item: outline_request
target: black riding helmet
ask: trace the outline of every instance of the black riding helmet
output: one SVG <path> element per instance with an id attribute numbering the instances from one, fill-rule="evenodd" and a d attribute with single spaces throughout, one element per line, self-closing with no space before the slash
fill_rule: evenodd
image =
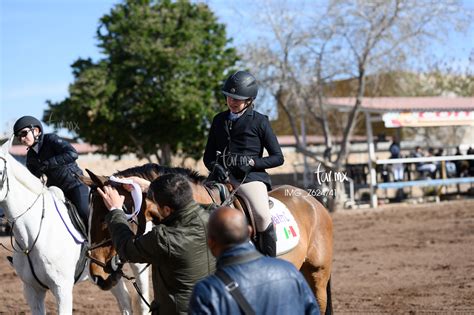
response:
<path id="1" fill-rule="evenodd" d="M 238 100 L 255 99 L 258 93 L 258 86 L 256 78 L 253 75 L 246 71 L 237 71 L 237 72 L 228 77 L 224 84 L 222 91 L 223 94 Z"/>
<path id="2" fill-rule="evenodd" d="M 34 127 L 38 127 L 41 132 L 42 132 L 42 125 L 40 121 L 34 117 L 30 116 L 23 116 L 16 121 L 13 128 L 14 134 L 16 135 L 23 129 L 27 127 L 33 128 Z"/>

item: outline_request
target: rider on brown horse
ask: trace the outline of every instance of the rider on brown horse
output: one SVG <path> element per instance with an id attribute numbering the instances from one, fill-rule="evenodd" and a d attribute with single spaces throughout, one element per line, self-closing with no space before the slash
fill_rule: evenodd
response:
<path id="1" fill-rule="evenodd" d="M 245 71 L 239 71 L 229 76 L 224 85 L 222 91 L 226 98 L 227 104 L 229 109 L 216 115 L 213 119 L 204 155 L 204 163 L 211 173 L 210 178 L 219 182 L 224 182 L 228 178 L 233 185 L 238 188 L 237 194 L 249 202 L 255 217 L 257 233 L 257 245 L 261 252 L 269 256 L 276 256 L 276 236 L 270 214 L 268 199 L 268 192 L 271 188 L 271 181 L 265 169 L 279 166 L 283 164 L 284 158 L 277 139 L 271 127 L 267 116 L 261 114 L 253 109 L 253 104 L 258 92 L 257 81 L 253 75 Z M 268 151 L 268 156 L 263 157 L 264 148 Z"/>

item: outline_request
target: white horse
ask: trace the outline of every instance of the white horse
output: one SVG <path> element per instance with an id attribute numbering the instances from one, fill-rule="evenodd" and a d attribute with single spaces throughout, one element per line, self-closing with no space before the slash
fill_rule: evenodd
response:
<path id="1" fill-rule="evenodd" d="M 58 314 L 72 314 L 73 306 L 73 289 L 76 264 L 80 258 L 81 246 L 68 231 L 56 209 L 65 210 L 65 204 L 57 192 L 59 189 L 47 189 L 40 180 L 29 172 L 24 166 L 13 158 L 8 152 L 12 141 L 7 141 L 0 149 L 0 207 L 4 209 L 5 215 L 8 221 L 13 227 L 14 244 L 13 265 L 24 286 L 24 294 L 33 314 L 45 314 L 45 296 L 48 288 L 56 298 Z M 120 309 L 123 314 L 131 314 L 132 310 L 129 296 L 124 281 L 120 280 L 111 290 L 117 300 Z M 77 281 L 82 281 L 88 278 L 88 267 L 86 267 Z"/>

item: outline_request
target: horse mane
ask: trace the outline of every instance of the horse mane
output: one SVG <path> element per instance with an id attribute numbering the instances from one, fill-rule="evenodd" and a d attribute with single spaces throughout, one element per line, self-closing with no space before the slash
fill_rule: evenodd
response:
<path id="1" fill-rule="evenodd" d="M 148 163 L 141 166 L 132 167 L 115 173 L 114 176 L 119 176 L 123 177 L 136 176 L 143 178 L 149 181 L 152 181 L 158 177 L 163 175 L 170 174 L 179 174 L 184 176 L 188 178 L 192 183 L 197 184 L 203 184 L 206 179 L 206 177 L 202 175 L 198 172 L 189 168 L 175 167 L 162 166 L 158 164 L 154 163 Z"/>
<path id="2" fill-rule="evenodd" d="M 43 184 L 40 179 L 33 175 L 27 168 L 14 158 L 10 153 L 5 154 L 7 160 L 9 165 L 10 165 L 13 172 L 8 174 L 11 174 L 25 187 L 32 192 L 36 194 L 42 193 L 43 189 Z"/>

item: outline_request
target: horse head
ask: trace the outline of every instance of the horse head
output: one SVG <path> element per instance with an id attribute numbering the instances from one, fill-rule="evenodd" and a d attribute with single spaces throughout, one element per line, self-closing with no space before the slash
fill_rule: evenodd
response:
<path id="1" fill-rule="evenodd" d="M 111 241 L 111 237 L 105 222 L 105 217 L 109 212 L 97 190 L 109 184 L 117 188 L 120 194 L 125 196 L 124 211 L 129 212 L 134 209 L 133 200 L 130 192 L 123 188 L 122 184 L 110 182 L 109 178 L 104 176 L 99 176 L 88 170 L 86 170 L 90 177 L 79 177 L 83 182 L 91 188 L 89 203 L 90 213 L 90 223 L 89 240 L 91 244 L 91 249 L 89 250 L 90 266 L 90 274 L 94 281 L 103 289 L 110 289 L 118 279 L 116 272 L 111 271 L 109 267 L 117 253 Z M 167 167 L 152 163 L 148 163 L 141 166 L 134 167 L 112 174 L 117 177 L 130 177 L 137 176 L 152 181 L 162 175 L 172 173 L 180 174 L 186 176 L 189 180 L 195 191 L 196 201 L 205 203 L 200 197 L 210 199 L 209 195 L 201 184 L 205 178 L 194 171 L 189 169 Z M 147 222 L 151 221 L 157 224 L 161 219 L 157 207 L 153 202 L 144 195 L 141 209 L 137 217 L 138 221 L 138 225 L 132 225 L 136 230 L 137 235 L 143 234 Z"/>
<path id="2" fill-rule="evenodd" d="M 7 167 L 8 161 L 7 163 L 9 156 L 9 150 L 11 147 L 13 138 L 7 140 L 0 148 L 0 201 L 3 201 L 7 196 L 9 188 L 8 175 L 8 165 Z"/>
<path id="3" fill-rule="evenodd" d="M 112 288 L 120 278 L 121 272 L 121 266 L 115 266 L 114 264 L 117 253 L 112 243 L 110 234 L 106 223 L 105 218 L 109 211 L 105 205 L 102 198 L 97 192 L 97 188 L 102 188 L 108 185 L 115 187 L 121 195 L 125 196 L 123 211 L 129 214 L 135 212 L 135 206 L 131 193 L 120 184 L 110 181 L 109 177 L 96 175 L 91 171 L 87 169 L 86 170 L 90 177 L 80 176 L 81 181 L 90 187 L 89 206 L 90 210 L 89 227 L 89 236 L 90 248 L 87 255 L 90 259 L 90 274 L 93 281 L 103 290 L 108 290 Z M 138 235 L 142 235 L 144 232 L 146 221 L 152 221 L 157 213 L 156 205 L 148 199 L 146 199 L 146 193 L 143 193 L 143 199 L 139 213 L 135 219 L 131 221 L 130 225 L 133 231 Z"/>

